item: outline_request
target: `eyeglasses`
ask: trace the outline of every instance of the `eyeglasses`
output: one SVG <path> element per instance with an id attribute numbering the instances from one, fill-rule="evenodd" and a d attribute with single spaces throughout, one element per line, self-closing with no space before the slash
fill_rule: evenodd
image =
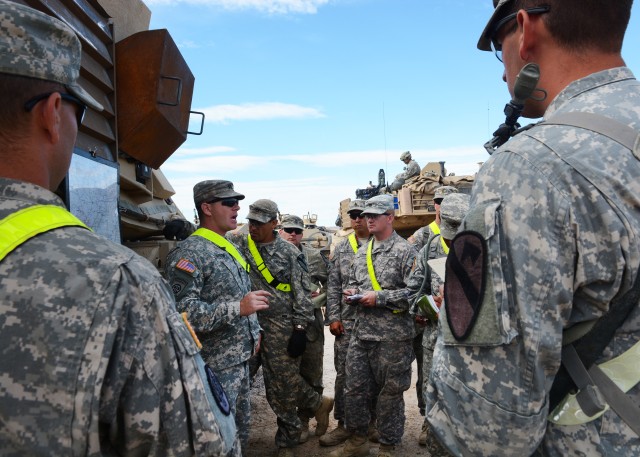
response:
<path id="1" fill-rule="evenodd" d="M 355 220 L 359 218 L 364 220 L 365 216 L 363 216 L 361 212 L 359 213 L 349 213 L 350 219 Z"/>
<path id="2" fill-rule="evenodd" d="M 439 199 L 434 199 L 434 204 L 436 204 L 440 205 L 443 199 L 441 198 L 437 198 Z"/>
<path id="3" fill-rule="evenodd" d="M 87 105 L 78 98 L 70 94 L 57 92 L 61 96 L 62 100 L 72 103 L 76 105 L 78 109 L 76 111 L 76 117 L 78 128 L 82 123 L 84 118 L 87 110 Z M 35 105 L 44 100 L 49 98 L 52 94 L 56 92 L 50 92 L 43 94 L 39 95 L 29 100 L 25 103 L 24 107 L 27 112 L 31 112 L 35 106 Z"/>
<path id="4" fill-rule="evenodd" d="M 518 13 L 519 12 L 515 12 L 506 16 L 496 23 L 492 30 L 489 34 L 490 38 L 491 47 L 497 59 L 501 62 L 503 61 L 502 56 L 502 43 L 497 41 L 497 35 L 501 28 L 509 22 L 515 19 Z M 551 8 L 549 5 L 542 5 L 544 6 L 533 7 L 524 10 L 530 15 L 537 14 L 543 14 L 549 12 Z"/>
<path id="5" fill-rule="evenodd" d="M 381 214 L 366 214 L 364 217 L 368 220 L 373 220 L 377 219 L 381 216 L 388 216 L 391 214 L 385 213 Z"/>
<path id="6" fill-rule="evenodd" d="M 266 224 L 263 222 L 258 221 L 253 219 L 249 219 L 248 222 L 249 225 L 252 226 L 257 227 L 259 228 Z"/>
<path id="7" fill-rule="evenodd" d="M 283 232 L 284 231 L 289 234 L 295 233 L 297 235 L 301 235 L 303 232 L 303 230 L 298 228 L 283 228 Z"/>
<path id="8" fill-rule="evenodd" d="M 214 199 L 210 201 L 209 201 L 205 203 L 211 204 L 215 204 L 213 203 L 219 202 L 224 206 L 231 208 L 232 208 L 239 204 L 239 199 L 229 198 L 227 199 Z"/>

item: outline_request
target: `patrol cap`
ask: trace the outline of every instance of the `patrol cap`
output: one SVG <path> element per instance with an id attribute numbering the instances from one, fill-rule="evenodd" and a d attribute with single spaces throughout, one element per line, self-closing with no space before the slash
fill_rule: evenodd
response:
<path id="1" fill-rule="evenodd" d="M 495 9 L 485 28 L 482 33 L 477 45 L 477 49 L 485 51 L 491 51 L 491 38 L 496 31 L 495 27 L 498 21 L 504 17 L 509 9 L 509 5 L 513 0 L 493 0 L 494 7 Z"/>
<path id="2" fill-rule="evenodd" d="M 304 229 L 304 224 L 301 218 L 295 215 L 286 215 L 282 217 L 282 219 L 281 224 L 282 228 L 296 228 L 305 230 Z"/>
<path id="3" fill-rule="evenodd" d="M 441 218 L 440 228 L 440 232 L 443 238 L 450 240 L 454 237 L 464 217 L 469 209 L 469 202 L 470 198 L 468 195 L 459 193 L 453 193 L 446 196 L 441 203 L 441 210 L 440 214 Z"/>
<path id="4" fill-rule="evenodd" d="M 375 196 L 365 201 L 365 207 L 362 213 L 363 215 L 368 214 L 372 214 L 376 215 L 383 214 L 390 211 L 393 212 L 394 210 L 394 203 L 393 196 L 389 194 L 385 194 L 381 195 Z"/>
<path id="5" fill-rule="evenodd" d="M 0 73 L 22 76 L 59 83 L 88 106 L 98 111 L 103 111 L 103 106 L 84 90 L 77 82 L 79 76 L 81 63 L 81 44 L 75 33 L 62 21 L 26 6 L 5 0 L 0 0 Z"/>
<path id="6" fill-rule="evenodd" d="M 410 151 L 404 151 L 400 156 L 400 160 L 403 161 L 407 159 L 411 159 L 411 155 Z"/>
<path id="7" fill-rule="evenodd" d="M 365 208 L 365 200 L 360 199 L 356 199 L 351 201 L 350 201 L 347 212 L 350 216 L 352 212 L 362 212 Z"/>
<path id="8" fill-rule="evenodd" d="M 234 198 L 241 200 L 245 198 L 245 196 L 235 191 L 232 182 L 224 180 L 207 180 L 199 182 L 195 185 L 193 190 L 194 198 L 194 202 L 197 208 L 202 202 L 209 202 L 215 200 L 221 200 L 227 198 Z"/>
<path id="9" fill-rule="evenodd" d="M 436 189 L 434 193 L 434 200 L 438 199 L 442 199 L 447 195 L 448 195 L 452 193 L 457 193 L 458 191 L 455 187 L 451 186 L 443 186 L 436 188 Z"/>
<path id="10" fill-rule="evenodd" d="M 259 199 L 249 206 L 250 211 L 247 217 L 247 219 L 255 220 L 259 222 L 265 223 L 273 220 L 277 218 L 278 214 L 278 208 L 276 203 L 271 200 L 267 199 Z"/>

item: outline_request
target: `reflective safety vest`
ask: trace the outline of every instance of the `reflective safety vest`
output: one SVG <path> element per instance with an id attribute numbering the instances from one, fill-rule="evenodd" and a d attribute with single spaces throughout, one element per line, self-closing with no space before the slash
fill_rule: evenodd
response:
<path id="1" fill-rule="evenodd" d="M 250 272 L 250 265 L 245 260 L 232 243 L 222 236 L 206 228 L 199 228 L 190 236 L 199 236 L 204 238 L 226 251 L 230 255 L 231 255 L 246 272 Z"/>
<path id="2" fill-rule="evenodd" d="M 440 234 L 440 230 L 439 226 L 436 222 L 435 219 L 433 222 L 428 225 L 430 226 L 428 226 L 433 234 L 434 235 L 438 235 Z"/>
<path id="3" fill-rule="evenodd" d="M 372 237 L 368 244 L 368 247 L 366 256 L 367 266 L 368 272 L 372 286 L 374 291 L 378 291 L 382 290 L 378 282 L 376 277 L 372 259 L 372 251 L 374 238 Z"/>
<path id="4" fill-rule="evenodd" d="M 291 285 L 289 284 L 282 283 L 276 279 L 272 275 L 259 252 L 255 243 L 252 239 L 250 235 L 248 235 L 248 246 L 254 260 L 258 269 L 268 284 L 274 287 L 278 290 L 285 292 L 291 292 Z"/>
<path id="5" fill-rule="evenodd" d="M 0 221 L 0 262 L 10 253 L 19 246 L 35 236 L 60 227 L 73 226 L 81 227 L 90 230 L 84 223 L 64 208 L 54 205 L 36 205 L 14 212 Z"/>
<path id="6" fill-rule="evenodd" d="M 349 242 L 352 248 L 354 253 L 358 253 L 357 252 L 359 248 L 355 232 L 352 232 L 348 237 Z"/>

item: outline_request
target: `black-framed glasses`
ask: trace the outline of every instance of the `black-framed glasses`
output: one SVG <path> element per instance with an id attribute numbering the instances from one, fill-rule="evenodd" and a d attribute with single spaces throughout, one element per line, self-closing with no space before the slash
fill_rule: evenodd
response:
<path id="1" fill-rule="evenodd" d="M 227 198 L 223 199 L 214 199 L 207 202 L 205 203 L 212 204 L 216 203 L 221 201 L 221 205 L 231 208 L 232 208 L 239 204 L 239 200 L 234 198 Z"/>
<path id="2" fill-rule="evenodd" d="M 501 62 L 503 61 L 502 56 L 502 43 L 497 41 L 496 36 L 502 27 L 506 25 L 509 22 L 515 19 L 518 13 L 517 11 L 506 16 L 496 23 L 491 32 L 488 34 L 490 38 L 491 48 L 495 55 L 497 59 Z M 544 5 L 530 8 L 523 10 L 530 14 L 543 14 L 549 12 L 551 8 L 549 5 Z"/>
<path id="3" fill-rule="evenodd" d="M 295 233 L 297 235 L 301 235 L 303 232 L 303 230 L 298 228 L 292 228 L 286 227 L 288 228 L 283 228 L 283 232 L 284 231 L 289 234 Z"/>
<path id="4" fill-rule="evenodd" d="M 248 223 L 250 226 L 259 227 L 257 228 L 264 226 L 265 224 L 266 223 L 262 222 L 252 219 L 248 219 Z"/>
<path id="5" fill-rule="evenodd" d="M 35 106 L 35 105 L 44 100 L 49 98 L 53 94 L 58 92 L 62 100 L 72 103 L 76 105 L 78 109 L 76 111 L 76 118 L 78 127 L 82 124 L 87 110 L 87 105 L 78 98 L 70 94 L 55 91 L 36 96 L 29 100 L 25 103 L 24 107 L 27 112 L 31 112 Z"/>
<path id="6" fill-rule="evenodd" d="M 434 202 L 434 204 L 436 204 L 440 205 L 443 199 L 444 198 L 438 198 L 433 200 Z"/>
<path id="7" fill-rule="evenodd" d="M 381 216 L 387 216 L 391 215 L 387 213 L 384 213 L 380 214 L 366 214 L 364 217 L 368 220 L 374 220 L 378 219 Z"/>
<path id="8" fill-rule="evenodd" d="M 362 219 L 366 216 L 363 216 L 361 212 L 357 213 L 352 213 L 354 212 L 350 213 L 349 212 L 350 219 L 355 220 L 359 219 L 358 218 Z"/>

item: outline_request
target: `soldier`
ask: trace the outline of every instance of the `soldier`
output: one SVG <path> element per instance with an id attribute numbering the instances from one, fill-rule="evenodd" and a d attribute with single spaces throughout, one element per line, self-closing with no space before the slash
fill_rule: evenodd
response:
<path id="1" fill-rule="evenodd" d="M 405 163 L 404 171 L 396 176 L 393 182 L 389 187 L 389 191 L 396 191 L 400 189 L 407 180 L 415 176 L 419 176 L 421 172 L 421 169 L 419 165 L 416 161 L 412 159 L 411 153 L 408 151 L 404 151 L 400 156 L 400 160 Z"/>
<path id="2" fill-rule="evenodd" d="M 314 322 L 307 326 L 306 334 L 307 338 L 306 348 L 302 356 L 300 367 L 300 374 L 315 391 L 322 395 L 323 391 L 323 366 L 324 344 L 324 320 L 322 308 L 326 303 L 326 284 L 328 276 L 328 269 L 326 261 L 320 250 L 302 245 L 301 241 L 303 236 L 304 224 L 300 217 L 293 215 L 287 215 L 282 217 L 280 234 L 282 238 L 295 246 L 304 254 L 308 269 L 308 276 L 310 280 L 311 299 L 314 306 Z M 314 416 L 313 411 L 298 410 L 302 426 L 300 441 L 302 443 L 307 441 L 309 436 L 309 419 Z M 316 427 L 315 436 L 320 436 L 326 433 L 326 428 Z"/>
<path id="3" fill-rule="evenodd" d="M 296 408 L 313 411 L 318 427 L 326 429 L 334 400 L 323 396 L 314 390 L 300 374 L 301 357 L 305 350 L 307 326 L 314 322 L 313 306 L 311 302 L 307 267 L 304 254 L 281 238 L 275 230 L 278 223 L 278 208 L 275 202 L 262 198 L 252 204 L 248 215 L 249 225 L 249 235 L 229 234 L 228 238 L 238 246 L 250 265 L 250 276 L 253 290 L 264 288 L 272 295 L 269 308 L 258 313 L 259 321 L 264 333 L 260 355 L 267 399 L 278 420 L 278 429 L 275 439 L 279 457 L 293 456 L 293 449 L 299 442 L 302 426 Z"/>
<path id="4" fill-rule="evenodd" d="M 409 307 L 407 283 L 416 255 L 416 250 L 393 230 L 394 209 L 392 195 L 380 195 L 367 200 L 363 214 L 367 219 L 367 226 L 372 237 L 367 244 L 367 249 L 359 249 L 355 257 L 349 288 L 344 291 L 346 301 L 357 308 L 357 316 L 353 334 L 350 340 L 346 368 L 346 428 L 352 434 L 342 448 L 329 454 L 334 457 L 342 457 L 368 455 L 369 448 L 367 436 L 371 392 L 378 388 L 377 409 L 377 427 L 380 445 L 378 457 L 395 456 L 395 448 L 401 441 L 404 430 L 404 406 L 403 393 L 409 388 L 411 381 L 411 363 L 413 359 L 412 340 L 414 336 L 414 319 L 409 313 Z M 349 298 L 357 294 L 362 296 Z"/>
<path id="5" fill-rule="evenodd" d="M 621 49 L 632 6 L 632 0 L 550 0 L 544 1 L 500 0 L 478 42 L 480 50 L 494 50 L 504 65 L 503 77 L 511 94 L 521 93 L 522 82 L 539 80 L 532 97 L 523 100 L 523 116 L 544 120 L 515 136 L 492 154 L 477 175 L 471 195 L 471 208 L 452 244 L 447 260 L 444 306 L 428 392 L 428 419 L 433 430 L 454 455 L 537 455 L 640 456 L 640 365 L 633 353 L 640 339 L 640 271 L 640 157 L 640 85 L 622 59 Z M 569 395 L 573 383 L 581 388 L 577 396 Z M 522 78 L 516 78 L 523 68 L 527 74 Z"/>
<path id="6" fill-rule="evenodd" d="M 418 360 L 419 379 L 424 381 L 417 386 L 420 396 L 425 397 L 437 334 L 437 321 L 430 320 L 423 306 L 427 306 L 425 295 L 432 295 L 436 302 L 440 301 L 440 287 L 444 282 L 444 278 L 439 277 L 427 264 L 427 260 L 446 257 L 449 252 L 449 247 L 464 216 L 469 208 L 469 196 L 464 194 L 452 193 L 444 197 L 441 204 L 441 222 L 438 226 L 439 233 L 431 237 L 425 246 L 421 249 L 416 258 L 416 266 L 409 279 L 410 298 L 412 303 L 411 312 L 420 326 L 418 330 L 423 336 L 421 340 L 421 356 Z M 429 431 L 428 422 L 425 418 L 419 438 L 419 444 L 428 447 L 429 454 L 433 457 L 450 455 L 440 444 L 438 440 Z"/>
<path id="7" fill-rule="evenodd" d="M 456 188 L 452 186 L 441 186 L 435 189 L 433 199 L 435 211 L 435 219 L 429 225 L 422 227 L 417 230 L 407 239 L 418 251 L 422 249 L 430 238 L 440 233 L 439 230 L 441 216 L 440 215 L 440 204 L 445 196 L 451 193 L 458 192 Z"/>
<path id="8" fill-rule="evenodd" d="M 226 232 L 237 227 L 237 215 L 240 208 L 239 203 L 245 196 L 234 190 L 233 183 L 223 180 L 207 180 L 196 184 L 193 191 L 200 227 L 167 256 L 167 278 L 175 295 L 179 312 L 186 312 L 203 346 L 203 358 L 211 367 L 226 392 L 245 454 L 248 445 L 250 422 L 250 385 L 248 359 L 258 351 L 260 341 L 260 328 L 256 314 L 259 310 L 268 309 L 269 293 L 262 290 L 252 292 L 247 263 L 233 244 L 224 238 Z"/>
<path id="9" fill-rule="evenodd" d="M 240 455 L 233 418 L 225 415 L 214 399 L 197 344 L 181 315 L 176 312 L 171 291 L 151 264 L 131 251 L 89 231 L 85 225 L 65 209 L 63 201 L 54 193 L 68 172 L 77 133 L 88 106 L 97 111 L 104 109 L 78 84 L 81 56 L 80 40 L 64 22 L 20 4 L 0 0 L 0 220 L 0 447 L 2 455 Z"/>
<path id="10" fill-rule="evenodd" d="M 323 446 L 333 446 L 343 443 L 351 436 L 345 427 L 345 397 L 344 393 L 346 378 L 345 367 L 348 348 L 353 329 L 356 316 L 356 307 L 347 305 L 344 301 L 342 291 L 348 288 L 354 257 L 361 246 L 365 245 L 369 238 L 369 233 L 363 212 L 366 201 L 357 199 L 349 203 L 348 212 L 354 232 L 336 246 L 332 257 L 327 290 L 327 320 L 329 324 L 331 333 L 335 336 L 334 349 L 334 364 L 336 372 L 335 387 L 335 402 L 334 417 L 338 422 L 338 426 L 334 430 L 320 437 L 319 443 Z M 372 406 L 370 424 L 375 421 L 375 406 Z M 374 430 L 370 427 L 370 436 Z"/>

